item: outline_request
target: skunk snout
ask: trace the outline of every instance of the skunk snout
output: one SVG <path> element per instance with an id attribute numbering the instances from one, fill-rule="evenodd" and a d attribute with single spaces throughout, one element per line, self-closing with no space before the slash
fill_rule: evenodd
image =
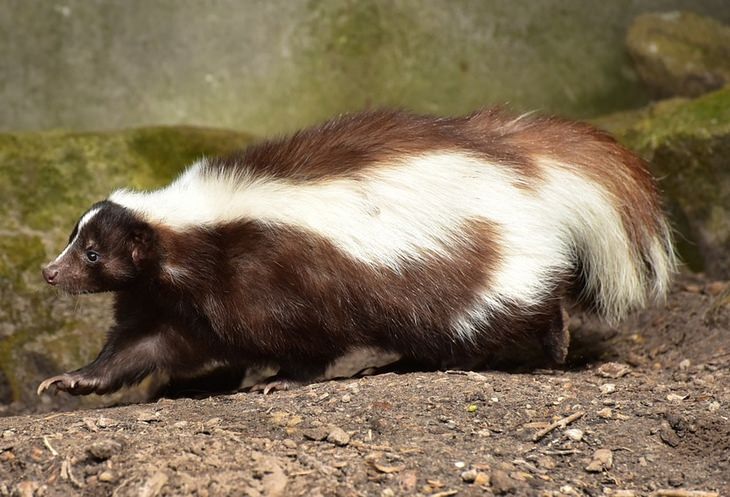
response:
<path id="1" fill-rule="evenodd" d="M 57 285 L 57 279 L 59 272 L 59 270 L 57 266 L 53 264 L 48 264 L 50 265 L 44 267 L 42 271 L 43 276 L 47 283 L 51 285 Z"/>

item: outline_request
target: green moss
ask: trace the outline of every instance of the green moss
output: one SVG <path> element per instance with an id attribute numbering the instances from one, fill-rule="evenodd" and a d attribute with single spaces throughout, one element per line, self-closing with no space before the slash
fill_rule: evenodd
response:
<path id="1" fill-rule="evenodd" d="M 136 170 L 132 184 L 139 188 L 151 188 L 166 183 L 184 168 L 204 156 L 222 155 L 244 147 L 252 141 L 251 136 L 243 133 L 209 128 L 175 127 L 155 127 L 135 130 L 130 133 L 129 142 L 130 151 L 145 167 Z"/>
<path id="2" fill-rule="evenodd" d="M 39 269 L 45 257 L 45 249 L 41 238 L 37 236 L 15 235 L 0 237 L 0 278 L 9 279 L 15 279 L 27 271 Z"/>
<path id="3" fill-rule="evenodd" d="M 611 131 L 624 143 L 644 156 L 649 162 L 666 196 L 677 228 L 680 232 L 678 247 L 683 258 L 691 269 L 705 270 L 718 277 L 730 277 L 730 255 L 726 249 L 730 244 L 730 172 L 727 166 L 727 159 L 730 155 L 730 86 L 693 100 L 677 99 L 668 100 L 639 111 L 612 115 L 594 120 L 594 123 Z"/>

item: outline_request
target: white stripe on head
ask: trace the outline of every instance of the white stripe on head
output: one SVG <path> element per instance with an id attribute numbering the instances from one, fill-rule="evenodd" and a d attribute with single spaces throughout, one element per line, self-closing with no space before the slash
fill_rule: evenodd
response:
<path id="1" fill-rule="evenodd" d="M 91 219 L 101 210 L 101 207 L 95 207 L 84 214 L 79 221 L 78 226 L 75 237 L 69 243 L 53 262 L 57 262 L 65 256 L 72 247 L 78 240 L 82 230 L 84 226 L 88 224 Z"/>

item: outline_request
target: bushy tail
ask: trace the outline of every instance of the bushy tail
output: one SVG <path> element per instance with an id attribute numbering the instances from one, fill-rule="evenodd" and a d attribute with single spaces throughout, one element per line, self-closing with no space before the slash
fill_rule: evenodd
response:
<path id="1" fill-rule="evenodd" d="M 663 212 L 653 183 L 626 185 L 623 192 L 610 189 L 610 183 L 591 180 L 593 190 L 582 197 L 574 206 L 571 238 L 579 275 L 581 302 L 590 304 L 590 308 L 610 322 L 616 322 L 632 310 L 644 307 L 650 302 L 663 300 L 668 292 L 673 277 L 677 270 L 678 262 L 673 243 L 672 230 Z"/>
<path id="2" fill-rule="evenodd" d="M 673 247 L 671 229 L 665 219 L 660 219 L 655 229 L 647 230 L 640 239 L 633 239 L 621 230 L 596 231 L 576 241 L 576 252 L 579 262 L 578 266 L 581 273 L 579 279 L 582 285 L 580 300 L 589 303 L 591 309 L 610 322 L 615 323 L 626 315 L 629 311 L 643 307 L 651 301 L 656 302 L 664 299 L 669 289 L 672 278 L 677 269 L 677 260 Z"/>

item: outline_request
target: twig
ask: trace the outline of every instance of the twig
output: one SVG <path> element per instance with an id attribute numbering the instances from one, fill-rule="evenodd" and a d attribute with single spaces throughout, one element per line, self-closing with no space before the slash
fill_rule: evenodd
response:
<path id="1" fill-rule="evenodd" d="M 582 451 L 578 449 L 558 449 L 556 450 L 546 450 L 541 452 L 542 454 L 547 455 L 558 455 L 558 456 L 578 454 L 582 453 Z"/>
<path id="2" fill-rule="evenodd" d="M 720 494 L 716 492 L 698 491 L 693 490 L 675 489 L 660 489 L 651 494 L 654 497 L 719 497 Z"/>
<path id="3" fill-rule="evenodd" d="M 359 449 L 363 449 L 381 451 L 394 452 L 394 449 L 390 446 L 386 445 L 382 445 L 368 444 L 358 440 L 351 440 L 348 445 Z"/>
<path id="4" fill-rule="evenodd" d="M 45 417 L 42 419 L 46 421 L 59 417 L 73 416 L 75 414 L 73 413 L 63 412 L 65 413 L 56 413 Z"/>
<path id="5" fill-rule="evenodd" d="M 59 454 L 57 450 L 53 447 L 47 437 L 48 436 L 43 436 L 43 442 L 44 444 L 48 449 L 54 457 L 58 456 Z"/>
<path id="6" fill-rule="evenodd" d="M 533 437 L 533 442 L 537 442 L 554 430 L 559 427 L 564 427 L 578 419 L 582 417 L 586 413 L 583 411 L 579 411 L 570 415 L 555 422 L 543 429 L 536 433 Z"/>
<path id="7" fill-rule="evenodd" d="M 72 471 L 72 464 L 71 460 L 68 455 L 64 462 L 68 479 L 73 483 L 79 488 L 83 488 L 85 484 L 75 476 Z M 62 474 L 63 472 L 63 465 L 62 467 Z"/>
<path id="8" fill-rule="evenodd" d="M 300 476 L 305 476 L 314 473 L 314 470 L 302 470 L 304 471 L 300 471 L 289 474 L 289 476 L 295 477 Z"/>

